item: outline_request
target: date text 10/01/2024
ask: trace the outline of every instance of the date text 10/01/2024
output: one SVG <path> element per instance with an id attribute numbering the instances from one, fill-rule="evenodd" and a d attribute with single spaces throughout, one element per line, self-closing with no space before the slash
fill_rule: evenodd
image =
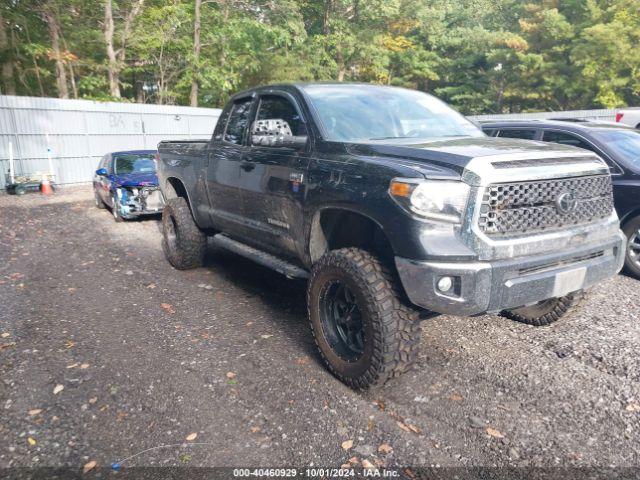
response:
<path id="1" fill-rule="evenodd" d="M 364 468 L 358 471 L 351 468 L 308 468 L 304 469 L 286 468 L 281 469 L 275 468 L 271 468 L 259 469 L 233 469 L 233 476 L 240 478 L 244 477 L 265 478 L 293 478 L 297 477 L 314 478 L 337 478 L 344 477 L 361 478 L 365 477 L 378 478 L 396 478 L 400 476 L 399 471 L 392 469 Z"/>

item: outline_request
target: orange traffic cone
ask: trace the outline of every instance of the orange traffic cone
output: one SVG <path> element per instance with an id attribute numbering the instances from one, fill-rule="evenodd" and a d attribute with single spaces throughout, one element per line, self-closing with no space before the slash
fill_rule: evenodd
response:
<path id="1" fill-rule="evenodd" d="M 41 193 L 44 195 L 49 195 L 53 193 L 53 190 L 48 178 L 49 177 L 45 174 L 44 174 L 42 179 L 41 188 Z"/>

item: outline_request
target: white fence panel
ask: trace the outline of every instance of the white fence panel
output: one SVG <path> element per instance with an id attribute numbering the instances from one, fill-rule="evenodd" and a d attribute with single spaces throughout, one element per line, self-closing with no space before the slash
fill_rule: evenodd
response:
<path id="1" fill-rule="evenodd" d="M 155 149 L 161 140 L 198 138 L 210 138 L 220 113 L 220 109 L 169 106 L 45 98 L 9 96 L 0 96 L 0 189 L 5 187 L 5 177 L 8 171 L 9 142 L 13 147 L 16 174 L 48 171 L 47 150 L 51 150 L 54 171 L 58 184 L 90 182 L 100 157 L 111 151 L 138 149 Z"/>

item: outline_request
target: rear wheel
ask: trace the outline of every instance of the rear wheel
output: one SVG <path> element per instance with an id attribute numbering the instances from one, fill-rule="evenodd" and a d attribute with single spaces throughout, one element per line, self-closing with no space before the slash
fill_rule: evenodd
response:
<path id="1" fill-rule="evenodd" d="M 624 233 L 627 238 L 627 246 L 625 256 L 625 262 L 624 266 L 627 273 L 637 278 L 640 278 L 640 216 L 639 216 L 632 219 L 625 224 L 623 230 Z"/>
<path id="2" fill-rule="evenodd" d="M 418 312 L 403 302 L 392 274 L 380 260 L 368 252 L 353 247 L 328 252 L 313 267 L 307 290 L 309 320 L 316 345 L 327 368 L 339 379 L 352 388 L 366 388 L 383 384 L 388 380 L 409 370 L 416 357 L 419 346 L 420 330 Z"/>
<path id="3" fill-rule="evenodd" d="M 162 245 L 166 257 L 173 267 L 181 270 L 199 267 L 203 263 L 207 240 L 206 234 L 202 232 L 195 222 L 185 198 L 178 197 L 169 199 L 164 206 L 162 217 L 163 235 Z"/>
<path id="4" fill-rule="evenodd" d="M 554 298 L 542 301 L 530 306 L 502 311 L 501 315 L 512 320 L 531 325 L 538 326 L 550 325 L 561 318 L 570 316 L 576 312 L 585 297 L 585 292 L 581 290 L 562 297 Z"/>

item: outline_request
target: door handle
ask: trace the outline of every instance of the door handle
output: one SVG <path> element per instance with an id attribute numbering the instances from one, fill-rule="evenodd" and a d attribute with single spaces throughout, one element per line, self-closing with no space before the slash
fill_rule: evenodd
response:
<path id="1" fill-rule="evenodd" d="M 255 164 L 251 162 L 241 162 L 240 167 L 243 170 L 248 172 L 253 170 L 254 168 L 255 170 Z"/>

